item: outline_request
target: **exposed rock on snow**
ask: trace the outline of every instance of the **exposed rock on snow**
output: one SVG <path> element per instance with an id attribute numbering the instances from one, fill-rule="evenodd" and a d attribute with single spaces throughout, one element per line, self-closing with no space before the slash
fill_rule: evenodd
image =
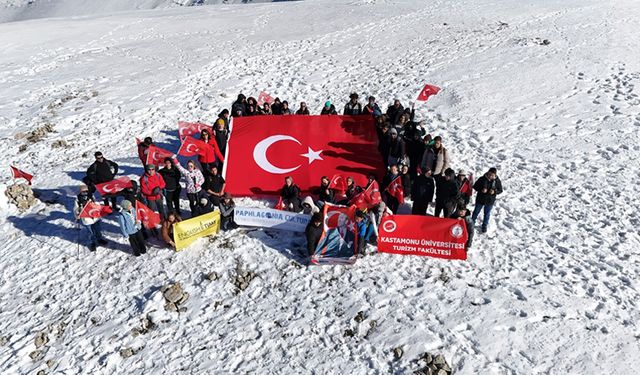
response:
<path id="1" fill-rule="evenodd" d="M 177 283 L 164 286 L 161 290 L 165 299 L 166 303 L 164 307 L 166 311 L 185 311 L 186 308 L 180 306 L 188 300 L 189 294 L 183 290 L 181 283 Z"/>
<path id="2" fill-rule="evenodd" d="M 446 361 L 443 355 L 433 355 L 427 352 L 422 355 L 419 360 L 424 366 L 415 371 L 414 374 L 427 375 L 449 375 L 453 372 L 451 368 Z"/>
<path id="3" fill-rule="evenodd" d="M 122 357 L 126 359 L 134 355 L 135 353 L 135 352 L 132 348 L 128 347 L 121 349 L 120 352 L 119 352 Z"/>
<path id="4" fill-rule="evenodd" d="M 213 271 L 205 275 L 205 278 L 210 281 L 214 281 L 219 279 L 220 278 L 219 274 Z"/>
<path id="5" fill-rule="evenodd" d="M 145 334 L 152 330 L 156 327 L 156 325 L 151 319 L 150 315 L 147 314 L 146 316 L 141 319 L 141 323 L 139 327 L 134 327 L 131 331 L 131 332 L 134 337 Z"/>
<path id="6" fill-rule="evenodd" d="M 47 344 L 49 341 L 48 335 L 43 331 L 40 331 L 36 336 L 34 341 L 36 348 L 37 349 L 38 349 Z"/>
<path id="7" fill-rule="evenodd" d="M 401 359 L 404 353 L 402 347 L 397 347 L 393 349 L 394 359 L 396 361 Z"/>
<path id="8" fill-rule="evenodd" d="M 248 287 L 250 283 L 256 276 L 254 272 L 246 269 L 242 264 L 243 263 L 238 262 L 236 266 L 236 272 L 234 280 L 234 284 L 236 288 L 236 295 L 243 291 Z"/>
<path id="9" fill-rule="evenodd" d="M 30 186 L 24 183 L 21 183 L 8 186 L 5 193 L 9 199 L 9 202 L 17 206 L 21 211 L 25 211 L 33 206 L 38 202 L 35 196 L 33 191 Z"/>

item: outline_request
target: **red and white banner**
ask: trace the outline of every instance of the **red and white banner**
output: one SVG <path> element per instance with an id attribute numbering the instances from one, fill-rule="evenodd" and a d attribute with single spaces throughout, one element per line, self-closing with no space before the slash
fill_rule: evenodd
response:
<path id="1" fill-rule="evenodd" d="M 436 95 L 441 89 L 439 87 L 428 84 L 426 84 L 420 93 L 416 100 L 419 101 L 426 101 L 428 100 L 430 96 Z"/>
<path id="2" fill-rule="evenodd" d="M 212 133 L 212 126 L 202 123 L 198 123 L 182 122 L 178 122 L 179 137 L 182 139 L 185 137 L 194 135 L 195 134 L 199 134 L 203 129 L 207 129 Z"/>
<path id="3" fill-rule="evenodd" d="M 467 260 L 466 252 L 467 232 L 464 220 L 460 219 L 447 219 L 428 216 L 408 215 L 390 215 L 383 218 L 379 227 L 378 246 L 378 251 L 382 252 L 407 255 L 417 255 L 448 259 Z"/>
<path id="4" fill-rule="evenodd" d="M 182 144 L 178 152 L 179 155 L 190 157 L 190 156 L 203 155 L 207 152 L 207 148 L 212 147 L 203 141 L 194 138 L 190 136 L 186 136 L 183 140 Z"/>
<path id="5" fill-rule="evenodd" d="M 115 179 L 111 181 L 99 184 L 96 184 L 96 188 L 99 193 L 103 196 L 116 194 L 121 191 L 127 188 L 131 188 L 133 186 L 129 177 L 123 176 Z"/>
<path id="6" fill-rule="evenodd" d="M 146 164 L 152 164 L 157 166 L 163 164 L 165 158 L 173 158 L 173 153 L 164 149 L 152 145 L 148 147 L 146 160 Z"/>
<path id="7" fill-rule="evenodd" d="M 12 173 L 12 175 L 14 179 L 23 178 L 27 181 L 30 186 L 32 181 L 33 175 L 32 175 L 12 166 L 10 166 Z"/>
<path id="8" fill-rule="evenodd" d="M 112 209 L 108 206 L 103 205 L 96 203 L 90 200 L 84 207 L 80 214 L 79 213 L 79 218 L 90 218 L 95 219 L 103 217 L 108 215 L 112 213 Z"/>
<path id="9" fill-rule="evenodd" d="M 150 229 L 156 228 L 160 225 L 161 221 L 160 215 L 136 199 L 136 215 L 137 219 L 141 221 L 145 228 Z"/>
<path id="10" fill-rule="evenodd" d="M 258 106 L 262 107 L 265 102 L 268 103 L 273 103 L 273 99 L 269 94 L 264 91 L 262 91 L 259 95 L 257 101 Z"/>
<path id="11" fill-rule="evenodd" d="M 276 195 L 284 184 L 284 178 L 290 175 L 303 192 L 309 192 L 318 187 L 322 176 L 339 174 L 354 178 L 355 182 L 361 186 L 366 185 L 368 173 L 381 175 L 384 170 L 377 148 L 377 138 L 372 116 L 252 116 L 234 118 L 233 131 L 227 148 L 228 158 L 225 164 L 227 190 L 236 195 Z"/>

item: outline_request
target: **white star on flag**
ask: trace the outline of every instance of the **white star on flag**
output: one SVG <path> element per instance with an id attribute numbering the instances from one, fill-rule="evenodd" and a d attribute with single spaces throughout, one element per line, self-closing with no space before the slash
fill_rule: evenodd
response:
<path id="1" fill-rule="evenodd" d="M 309 159 L 309 165 L 313 163 L 313 161 L 318 160 L 323 160 L 321 156 L 319 155 L 321 154 L 323 150 L 317 151 L 312 150 L 312 148 L 310 147 L 308 147 L 308 151 L 306 154 L 302 154 L 300 155 Z"/>

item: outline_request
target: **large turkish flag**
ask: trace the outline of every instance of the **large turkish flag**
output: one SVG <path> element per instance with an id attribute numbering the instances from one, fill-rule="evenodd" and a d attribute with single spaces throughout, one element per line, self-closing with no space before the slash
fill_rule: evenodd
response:
<path id="1" fill-rule="evenodd" d="M 381 157 L 377 149 L 377 140 L 373 116 L 304 116 L 292 115 L 290 116 L 263 116 L 235 117 L 227 150 L 228 158 L 225 164 L 226 190 L 236 195 L 278 195 L 286 176 L 291 176 L 302 191 L 307 193 L 318 187 L 322 176 L 332 176 L 338 174 L 353 178 L 361 187 L 366 185 L 368 173 L 373 173 L 381 177 L 384 170 Z"/>

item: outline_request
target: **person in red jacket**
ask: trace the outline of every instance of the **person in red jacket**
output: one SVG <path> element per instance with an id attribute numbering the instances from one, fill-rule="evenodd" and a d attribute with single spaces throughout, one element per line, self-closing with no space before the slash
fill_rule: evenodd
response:
<path id="1" fill-rule="evenodd" d="M 200 136 L 200 140 L 206 143 L 210 146 L 207 151 L 202 155 L 198 155 L 198 161 L 200 162 L 202 170 L 206 173 L 211 170 L 214 165 L 219 168 L 220 168 L 224 160 L 223 156 L 214 137 L 213 137 L 208 129 L 202 129 Z"/>
<path id="2" fill-rule="evenodd" d="M 159 213 L 162 220 L 166 218 L 163 202 L 163 196 L 162 191 L 165 187 L 165 182 L 162 176 L 158 173 L 156 173 L 155 167 L 152 163 L 145 166 L 145 173 L 140 178 L 140 184 L 141 192 L 146 202 L 146 205 L 152 210 Z"/>
<path id="3" fill-rule="evenodd" d="M 456 182 L 459 188 L 460 195 L 464 202 L 464 206 L 468 205 L 473 192 L 473 186 L 472 175 L 468 175 L 465 170 L 459 170 L 457 175 Z"/>

